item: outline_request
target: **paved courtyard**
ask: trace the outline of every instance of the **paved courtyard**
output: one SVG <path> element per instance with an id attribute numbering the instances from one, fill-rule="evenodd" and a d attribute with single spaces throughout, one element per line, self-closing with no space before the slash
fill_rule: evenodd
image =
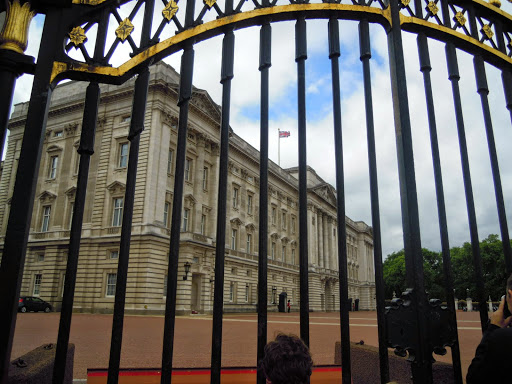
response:
<path id="1" fill-rule="evenodd" d="M 108 364 L 112 319 L 112 315 L 73 314 L 73 319 L 70 341 L 76 345 L 74 365 L 74 379 L 86 379 L 87 368 L 106 368 Z M 121 367 L 155 368 L 161 365 L 164 316 L 125 316 Z M 198 315 L 177 317 L 175 334 L 174 367 L 209 367 L 210 363 L 212 322 L 211 316 Z M 257 319 L 256 314 L 224 314 L 222 360 L 224 366 L 243 366 L 248 367 L 256 365 L 256 351 Z M 56 342 L 60 313 L 19 313 L 18 317 L 13 349 L 12 360 L 42 344 Z M 339 313 L 310 313 L 310 341 L 312 354 L 315 364 L 334 364 L 334 342 L 340 339 Z M 457 312 L 463 371 L 464 377 L 481 337 L 478 313 Z M 376 312 L 351 312 L 350 317 L 350 333 L 352 341 L 364 340 L 365 344 L 378 346 Z M 299 313 L 270 313 L 268 319 L 268 334 L 269 340 L 278 332 L 299 334 Z M 437 360 L 451 362 L 451 354 L 449 349 L 447 356 L 436 356 Z"/>

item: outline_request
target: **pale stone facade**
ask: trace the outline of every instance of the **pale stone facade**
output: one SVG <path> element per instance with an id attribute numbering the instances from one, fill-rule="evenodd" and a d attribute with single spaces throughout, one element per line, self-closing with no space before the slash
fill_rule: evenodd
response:
<path id="1" fill-rule="evenodd" d="M 126 306 L 127 312 L 146 313 L 162 313 L 165 307 L 165 291 L 173 194 L 178 109 L 176 105 L 179 76 L 169 65 L 159 63 L 152 67 L 144 130 L 141 135 L 131 243 Z M 119 87 L 102 85 L 94 154 L 91 159 L 74 305 L 77 311 L 110 312 L 113 308 L 117 262 L 129 146 L 127 136 L 131 111 L 134 79 Z M 40 168 L 21 294 L 35 294 L 59 307 L 62 295 L 79 157 L 76 151 L 79 140 L 86 83 L 70 82 L 57 87 L 53 94 Z M 220 109 L 204 90 L 194 89 L 190 110 L 177 298 L 177 313 L 209 313 L 213 308 L 214 252 L 219 162 L 219 133 Z M 259 152 L 233 132 L 230 138 L 224 304 L 225 311 L 255 311 L 257 300 L 259 181 Z M 282 169 L 270 161 L 269 170 L 269 252 L 268 288 L 269 310 L 275 310 L 279 293 L 286 291 L 294 309 L 298 311 L 299 295 L 298 241 L 298 169 Z M 308 168 L 308 221 L 310 308 L 314 311 L 339 310 L 339 293 L 337 255 L 337 226 L 334 188 L 319 177 L 313 169 Z M 350 299 L 359 300 L 359 309 L 375 309 L 372 229 L 363 222 L 356 222 L 346 218 Z M 16 105 L 9 124 L 10 136 L 0 181 L 0 242 L 5 234 L 28 103 Z M 185 261 L 192 265 L 187 280 L 183 280 Z"/>

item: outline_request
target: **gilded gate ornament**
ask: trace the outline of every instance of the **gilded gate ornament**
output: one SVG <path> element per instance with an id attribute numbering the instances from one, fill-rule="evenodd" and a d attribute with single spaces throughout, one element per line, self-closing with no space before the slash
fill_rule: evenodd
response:
<path id="1" fill-rule="evenodd" d="M 454 20 L 459 23 L 460 26 L 462 26 L 466 23 L 466 19 L 463 14 L 462 12 L 457 12 L 454 17 Z"/>
<path id="2" fill-rule="evenodd" d="M 409 5 L 410 1 L 411 0 L 401 0 L 401 3 L 403 7 L 407 7 Z"/>
<path id="3" fill-rule="evenodd" d="M 80 26 L 76 26 L 69 34 L 70 40 L 74 45 L 76 47 L 87 40 L 84 29 Z"/>
<path id="4" fill-rule="evenodd" d="M 170 0 L 165 7 L 162 12 L 164 18 L 170 21 L 178 11 L 179 8 L 174 0 Z"/>
<path id="5" fill-rule="evenodd" d="M 482 28 L 481 32 L 482 31 L 485 34 L 486 38 L 490 40 L 494 35 L 494 34 L 489 24 L 485 24 Z"/>
<path id="6" fill-rule="evenodd" d="M 18 0 L 14 0 L 13 2 L 7 2 L 7 6 L 6 19 L 0 35 L 0 49 L 5 49 L 14 51 L 18 53 L 23 54 L 27 47 L 29 25 L 32 19 L 35 15 L 35 12 L 30 10 L 31 6 L 27 1 L 22 6 Z"/>
<path id="7" fill-rule="evenodd" d="M 204 4 L 208 6 L 210 9 L 216 2 L 216 0 L 204 0 Z"/>
<path id="8" fill-rule="evenodd" d="M 427 6 L 428 10 L 432 13 L 431 14 L 435 16 L 438 13 L 439 9 L 436 4 L 432 1 L 430 1 Z"/>
<path id="9" fill-rule="evenodd" d="M 115 30 L 116 36 L 124 42 L 131 33 L 133 31 L 134 27 L 129 18 L 125 18 L 121 23 L 117 29 Z"/>

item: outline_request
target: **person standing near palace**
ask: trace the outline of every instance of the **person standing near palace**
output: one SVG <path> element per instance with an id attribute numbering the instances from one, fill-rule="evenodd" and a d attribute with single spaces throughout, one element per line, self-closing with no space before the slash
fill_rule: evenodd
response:
<path id="1" fill-rule="evenodd" d="M 288 300 L 287 305 L 287 312 L 290 313 L 291 309 L 291 305 L 290 300 Z"/>

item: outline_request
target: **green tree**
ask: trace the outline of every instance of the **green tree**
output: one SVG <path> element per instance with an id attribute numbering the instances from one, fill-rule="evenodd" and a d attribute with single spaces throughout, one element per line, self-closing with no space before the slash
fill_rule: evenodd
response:
<path id="1" fill-rule="evenodd" d="M 497 234 L 492 234 L 480 242 L 480 252 L 482 260 L 482 266 L 486 300 L 490 295 L 493 301 L 498 301 L 505 292 L 505 286 L 507 275 L 503 253 L 502 243 Z M 466 242 L 462 246 L 451 248 L 450 252 L 455 292 L 455 296 L 461 299 L 466 298 L 469 293 L 472 298 L 476 298 L 476 277 L 474 271 L 471 243 Z M 441 253 L 422 248 L 424 273 L 424 284 L 429 297 L 445 300 L 445 281 L 443 269 L 443 262 Z M 385 286 L 385 297 L 390 299 L 395 291 L 398 296 L 407 288 L 404 250 L 389 254 L 383 265 L 383 271 Z"/>
<path id="2" fill-rule="evenodd" d="M 493 301 L 497 301 L 505 292 L 505 284 L 508 276 L 506 270 L 505 262 L 503 254 L 502 242 L 496 234 L 491 234 L 487 238 L 480 242 L 480 251 L 482 262 L 485 296 L 486 300 L 490 295 Z M 451 252 L 454 281 L 455 293 L 458 298 L 465 298 L 468 294 L 467 289 L 469 289 L 469 294 L 472 298 L 476 298 L 476 277 L 474 271 L 471 243 L 465 242 L 462 247 L 452 248 Z"/>
<path id="3" fill-rule="evenodd" d="M 385 298 L 391 299 L 394 292 L 398 296 L 407 288 L 405 262 L 405 252 L 402 250 L 390 254 L 383 263 L 383 275 L 385 286 Z M 422 248 L 424 275 L 424 282 L 425 288 L 431 298 L 445 299 L 442 269 L 442 256 L 438 253 Z"/>

